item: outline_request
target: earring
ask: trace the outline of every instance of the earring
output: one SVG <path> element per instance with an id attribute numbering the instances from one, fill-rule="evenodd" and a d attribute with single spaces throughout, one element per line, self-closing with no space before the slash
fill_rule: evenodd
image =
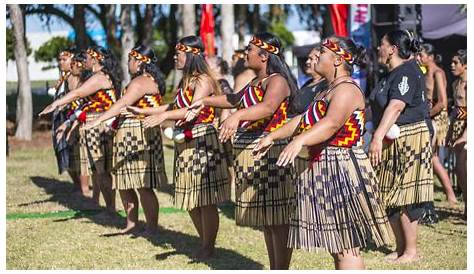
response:
<path id="1" fill-rule="evenodd" d="M 333 78 L 335 79 L 337 75 L 337 66 L 335 66 L 334 74 Z"/>

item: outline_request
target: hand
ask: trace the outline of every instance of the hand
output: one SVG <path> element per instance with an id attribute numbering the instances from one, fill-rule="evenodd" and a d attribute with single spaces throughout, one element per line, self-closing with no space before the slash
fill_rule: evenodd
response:
<path id="1" fill-rule="evenodd" d="M 204 108 L 203 99 L 198 99 L 189 106 L 188 109 L 187 113 L 185 115 L 185 120 L 188 122 L 194 119 L 199 115 L 200 111 Z"/>
<path id="2" fill-rule="evenodd" d="M 149 116 L 147 116 L 144 120 L 144 126 L 145 128 L 149 128 L 158 126 L 166 120 L 167 120 L 165 113 L 160 113 L 162 114 L 157 114 Z"/>
<path id="3" fill-rule="evenodd" d="M 261 139 L 258 144 L 254 147 L 253 151 L 254 155 L 254 158 L 257 160 L 261 159 L 261 157 L 265 155 L 274 143 L 274 142 L 270 135 L 267 135 L 267 136 Z"/>
<path id="4" fill-rule="evenodd" d="M 134 114 L 139 115 L 143 115 L 145 114 L 145 110 L 144 109 L 133 106 L 128 106 L 127 105 L 126 110 Z"/>
<path id="5" fill-rule="evenodd" d="M 57 128 L 55 132 L 56 136 L 57 141 L 58 140 L 62 139 L 63 136 L 67 128 L 67 124 L 65 123 L 62 124 L 62 125 Z"/>
<path id="6" fill-rule="evenodd" d="M 220 127 L 219 138 L 220 142 L 225 143 L 227 140 L 232 139 L 236 132 L 240 121 L 239 117 L 235 114 L 233 114 L 224 121 Z"/>
<path id="7" fill-rule="evenodd" d="M 86 123 L 83 128 L 85 129 L 83 130 L 89 130 L 100 125 L 101 123 L 102 122 L 97 119 L 96 120 Z"/>
<path id="8" fill-rule="evenodd" d="M 38 116 L 42 116 L 50 113 L 54 111 L 57 107 L 57 106 L 54 102 L 44 108 L 38 115 Z"/>
<path id="9" fill-rule="evenodd" d="M 122 108 L 120 111 L 120 115 L 125 118 L 132 118 L 136 117 L 136 115 L 126 109 L 128 108 L 126 107 Z"/>
<path id="10" fill-rule="evenodd" d="M 467 139 L 464 135 L 460 137 L 453 143 L 452 147 L 456 147 L 456 146 L 461 144 L 463 143 L 467 143 Z"/>
<path id="11" fill-rule="evenodd" d="M 76 120 L 75 120 L 72 125 L 70 130 L 68 132 L 66 138 L 67 142 L 69 143 L 71 136 L 71 134 L 74 130 L 79 124 L 80 123 Z"/>
<path id="12" fill-rule="evenodd" d="M 276 165 L 284 167 L 285 166 L 289 163 L 293 164 L 294 160 L 302 149 L 303 147 L 303 143 L 301 139 L 297 137 L 294 140 L 289 143 L 281 153 L 277 162 Z"/>
<path id="13" fill-rule="evenodd" d="M 369 146 L 369 150 L 368 155 L 371 163 L 374 167 L 378 165 L 381 161 L 382 157 L 382 151 L 383 143 L 382 138 L 372 138 L 371 142 Z"/>

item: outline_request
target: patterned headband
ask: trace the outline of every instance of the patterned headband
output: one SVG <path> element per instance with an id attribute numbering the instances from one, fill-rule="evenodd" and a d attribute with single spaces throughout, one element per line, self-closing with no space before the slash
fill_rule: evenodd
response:
<path id="1" fill-rule="evenodd" d="M 254 36 L 250 42 L 251 43 L 260 48 L 265 50 L 270 53 L 274 54 L 278 54 L 280 52 L 279 48 L 269 44 L 255 37 Z"/>
<path id="2" fill-rule="evenodd" d="M 104 56 L 101 54 L 97 52 L 90 48 L 88 50 L 87 48 L 87 53 L 94 58 L 100 61 L 103 61 L 104 60 Z"/>
<path id="3" fill-rule="evenodd" d="M 188 52 L 198 55 L 196 54 L 200 54 L 201 50 L 200 49 L 188 46 L 181 43 L 178 43 L 175 47 L 175 49 L 184 52 Z"/>
<path id="4" fill-rule="evenodd" d="M 74 57 L 74 54 L 72 52 L 65 50 L 66 51 L 61 51 L 59 54 L 59 56 L 61 56 L 72 57 L 70 58 Z"/>
<path id="5" fill-rule="evenodd" d="M 134 50 L 133 50 L 128 54 L 138 60 L 143 62 L 147 64 L 149 64 L 151 63 L 151 59 L 147 56 L 143 55 L 138 52 Z"/>
<path id="6" fill-rule="evenodd" d="M 329 49 L 335 53 L 343 58 L 348 64 L 352 65 L 354 61 L 352 54 L 348 52 L 342 48 L 335 42 L 331 41 L 330 39 L 326 39 L 323 43 L 322 46 L 323 46 Z"/>

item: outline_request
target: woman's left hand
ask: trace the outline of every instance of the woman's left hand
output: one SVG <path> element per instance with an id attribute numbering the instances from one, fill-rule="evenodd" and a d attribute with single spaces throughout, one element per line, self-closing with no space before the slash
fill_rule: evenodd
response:
<path id="1" fill-rule="evenodd" d="M 94 120 L 85 124 L 83 128 L 85 129 L 83 130 L 89 130 L 100 125 L 102 123 L 97 119 L 95 120 Z"/>
<path id="2" fill-rule="evenodd" d="M 382 139 L 378 138 L 373 138 L 370 143 L 369 148 L 368 156 L 373 167 L 377 166 L 381 161 L 382 157 L 382 151 L 383 143 Z"/>
<path id="3" fill-rule="evenodd" d="M 159 114 L 157 114 L 149 116 L 147 116 L 144 120 L 144 126 L 145 128 L 149 128 L 158 126 L 166 120 L 166 115 L 163 113 Z"/>
<path id="4" fill-rule="evenodd" d="M 290 142 L 280 154 L 280 155 L 276 164 L 277 166 L 281 166 L 283 167 L 290 163 L 292 164 L 299 153 L 302 149 L 303 147 L 303 143 L 301 139 L 297 138 L 294 139 L 294 140 Z"/>
<path id="5" fill-rule="evenodd" d="M 237 130 L 240 120 L 238 116 L 234 114 L 229 117 L 221 124 L 220 129 L 219 136 L 219 140 L 223 143 L 232 138 L 235 134 Z"/>

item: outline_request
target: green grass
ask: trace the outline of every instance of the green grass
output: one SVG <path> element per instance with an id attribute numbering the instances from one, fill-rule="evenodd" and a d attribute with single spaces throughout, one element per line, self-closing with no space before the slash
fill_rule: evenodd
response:
<path id="1" fill-rule="evenodd" d="M 137 236 L 114 236 L 126 223 L 123 217 L 112 218 L 103 213 L 80 215 L 54 215 L 47 218 L 7 219 L 6 256 L 7 269 L 269 269 L 262 232 L 255 229 L 236 226 L 233 217 L 233 209 L 231 205 L 226 205 L 220 208 L 220 228 L 217 240 L 217 257 L 205 262 L 196 262 L 191 259 L 192 252 L 198 245 L 198 237 L 186 212 L 161 212 L 159 222 L 161 227 L 159 233 L 150 239 Z M 72 193 L 72 185 L 67 175 L 58 175 L 53 153 L 51 147 L 13 148 L 6 164 L 7 176 L 6 210 L 8 215 L 12 214 L 49 213 L 59 211 L 76 211 L 97 209 L 90 201 Z M 448 210 L 438 183 L 435 195 L 435 203 L 441 218 L 440 222 L 431 227 L 427 226 L 419 226 L 419 244 L 423 258 L 419 263 L 403 266 L 396 266 L 385 263 L 383 259 L 387 248 L 377 249 L 371 248 L 363 253 L 367 269 L 467 269 L 467 227 L 465 222 L 460 220 L 461 208 Z M 331 257 L 326 252 L 313 253 L 297 250 L 293 254 L 290 269 L 334 269 Z M 161 208 L 171 208 L 171 186 L 157 192 Z M 171 148 L 165 147 L 166 169 L 170 180 L 173 165 Z M 117 207 L 122 210 L 120 201 L 117 194 Z M 145 220 L 142 213 L 139 220 Z"/>

